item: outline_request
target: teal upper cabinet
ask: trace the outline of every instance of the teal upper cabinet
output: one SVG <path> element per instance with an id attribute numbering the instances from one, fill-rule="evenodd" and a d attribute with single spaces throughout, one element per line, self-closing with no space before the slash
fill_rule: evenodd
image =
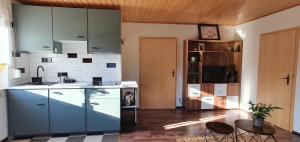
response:
<path id="1" fill-rule="evenodd" d="M 14 5 L 13 8 L 14 16 L 13 14 L 14 19 L 14 23 L 16 38 L 16 46 L 19 51 L 52 51 L 53 49 L 52 30 L 52 16 L 51 7 L 32 6 L 24 5 Z"/>
<path id="2" fill-rule="evenodd" d="M 120 31 L 120 25 L 121 23 L 120 12 L 116 10 L 104 10 L 92 9 L 88 9 L 88 52 L 91 53 L 104 52 L 117 53 L 121 53 L 121 47 L 120 40 L 121 36 Z"/>
<path id="3" fill-rule="evenodd" d="M 86 41 L 87 39 L 87 9 L 79 8 L 71 8 L 53 7 L 53 40 L 58 41 L 64 40 L 73 41 Z"/>

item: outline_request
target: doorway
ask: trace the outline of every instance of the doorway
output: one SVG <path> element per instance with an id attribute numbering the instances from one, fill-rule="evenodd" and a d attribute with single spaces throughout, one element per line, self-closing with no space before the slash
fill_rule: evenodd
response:
<path id="1" fill-rule="evenodd" d="M 277 106 L 283 108 L 283 110 L 275 110 L 267 120 L 274 125 L 278 126 L 284 129 L 292 131 L 294 101 L 295 85 L 295 74 L 297 66 L 298 46 L 298 29 L 294 28 L 295 29 L 291 29 L 275 32 L 262 34 L 260 38 L 259 63 L 258 82 L 258 91 L 257 102 L 260 103 L 272 104 L 273 106 Z"/>
<path id="2" fill-rule="evenodd" d="M 145 37 L 141 37 L 140 40 L 140 109 L 176 109 L 176 76 L 177 54 L 177 38 L 161 38 Z"/>

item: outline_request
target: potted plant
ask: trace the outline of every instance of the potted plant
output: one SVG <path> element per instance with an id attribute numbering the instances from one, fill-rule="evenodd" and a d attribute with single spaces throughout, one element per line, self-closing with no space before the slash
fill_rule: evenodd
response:
<path id="1" fill-rule="evenodd" d="M 270 113 L 274 110 L 277 109 L 283 109 L 279 107 L 275 107 L 270 104 L 269 105 L 260 103 L 256 104 L 255 104 L 251 101 L 249 101 L 250 106 L 249 110 L 251 110 L 253 121 L 253 125 L 257 127 L 262 127 L 266 118 L 269 117 L 271 117 Z"/>

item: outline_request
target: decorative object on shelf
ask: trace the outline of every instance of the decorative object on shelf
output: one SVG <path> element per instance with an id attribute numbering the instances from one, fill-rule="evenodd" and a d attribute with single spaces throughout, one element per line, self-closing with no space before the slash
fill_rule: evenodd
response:
<path id="1" fill-rule="evenodd" d="M 271 114 L 270 113 L 276 109 L 283 109 L 280 107 L 275 107 L 270 104 L 269 105 L 261 103 L 255 104 L 251 101 L 250 100 L 248 104 L 250 105 L 249 111 L 250 109 L 252 114 L 253 120 L 253 125 L 256 127 L 262 127 L 264 123 L 264 121 L 267 117 L 271 117 Z"/>
<path id="2" fill-rule="evenodd" d="M 191 57 L 191 61 L 192 63 L 196 62 L 196 57 L 192 56 L 194 57 Z"/>
<path id="3" fill-rule="evenodd" d="M 227 49 L 229 51 L 234 51 L 234 48 L 230 46 L 228 46 Z"/>
<path id="4" fill-rule="evenodd" d="M 134 93 L 132 92 L 126 92 L 124 98 L 125 96 L 125 106 L 131 106 L 135 105 Z"/>
<path id="5" fill-rule="evenodd" d="M 240 46 L 239 45 L 235 47 L 234 48 L 235 53 L 236 52 L 240 52 Z"/>
<path id="6" fill-rule="evenodd" d="M 200 50 L 204 50 L 205 48 L 205 43 L 200 42 L 198 43 L 198 47 Z"/>
<path id="7" fill-rule="evenodd" d="M 217 24 L 198 24 L 199 35 L 199 39 L 204 40 L 220 40 L 220 37 L 219 28 Z"/>

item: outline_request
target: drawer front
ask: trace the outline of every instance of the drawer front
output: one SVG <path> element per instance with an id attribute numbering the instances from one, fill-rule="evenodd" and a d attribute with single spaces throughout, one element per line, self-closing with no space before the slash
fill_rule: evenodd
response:
<path id="1" fill-rule="evenodd" d="M 120 99 L 120 89 L 86 89 L 87 98 L 98 99 L 102 98 L 111 99 Z"/>
<path id="2" fill-rule="evenodd" d="M 56 101 L 63 101 L 65 103 L 72 104 L 76 106 L 82 106 L 82 102 L 86 101 L 85 100 L 85 93 L 84 89 L 50 89 L 50 102 L 51 100 Z"/>
<path id="3" fill-rule="evenodd" d="M 9 101 L 18 101 L 16 100 L 24 101 L 28 101 L 41 100 L 48 99 L 48 89 L 44 89 L 42 90 L 8 90 L 8 95 Z"/>
<path id="4" fill-rule="evenodd" d="M 239 93 L 240 89 L 239 91 L 240 86 L 239 88 L 239 83 L 230 83 L 229 85 L 228 83 L 227 92 L 227 96 L 239 96 Z"/>
<path id="5" fill-rule="evenodd" d="M 226 109 L 238 109 L 239 107 L 239 97 L 237 96 L 227 96 L 226 99 Z"/>
<path id="6" fill-rule="evenodd" d="M 201 85 L 201 96 L 204 97 L 209 96 L 213 96 L 214 94 L 214 84 L 206 83 L 202 84 Z"/>
<path id="7" fill-rule="evenodd" d="M 214 87 L 214 95 L 217 96 L 227 96 L 227 84 L 215 84 Z"/>
<path id="8" fill-rule="evenodd" d="M 201 109 L 214 109 L 214 97 L 202 97 L 201 100 Z"/>
<path id="9" fill-rule="evenodd" d="M 188 96 L 191 97 L 200 97 L 201 95 L 201 93 L 200 84 L 189 84 L 188 87 Z"/>
<path id="10" fill-rule="evenodd" d="M 226 97 L 215 97 L 214 100 L 215 98 L 214 102 L 216 103 L 214 103 L 215 107 L 215 109 L 226 109 Z"/>

